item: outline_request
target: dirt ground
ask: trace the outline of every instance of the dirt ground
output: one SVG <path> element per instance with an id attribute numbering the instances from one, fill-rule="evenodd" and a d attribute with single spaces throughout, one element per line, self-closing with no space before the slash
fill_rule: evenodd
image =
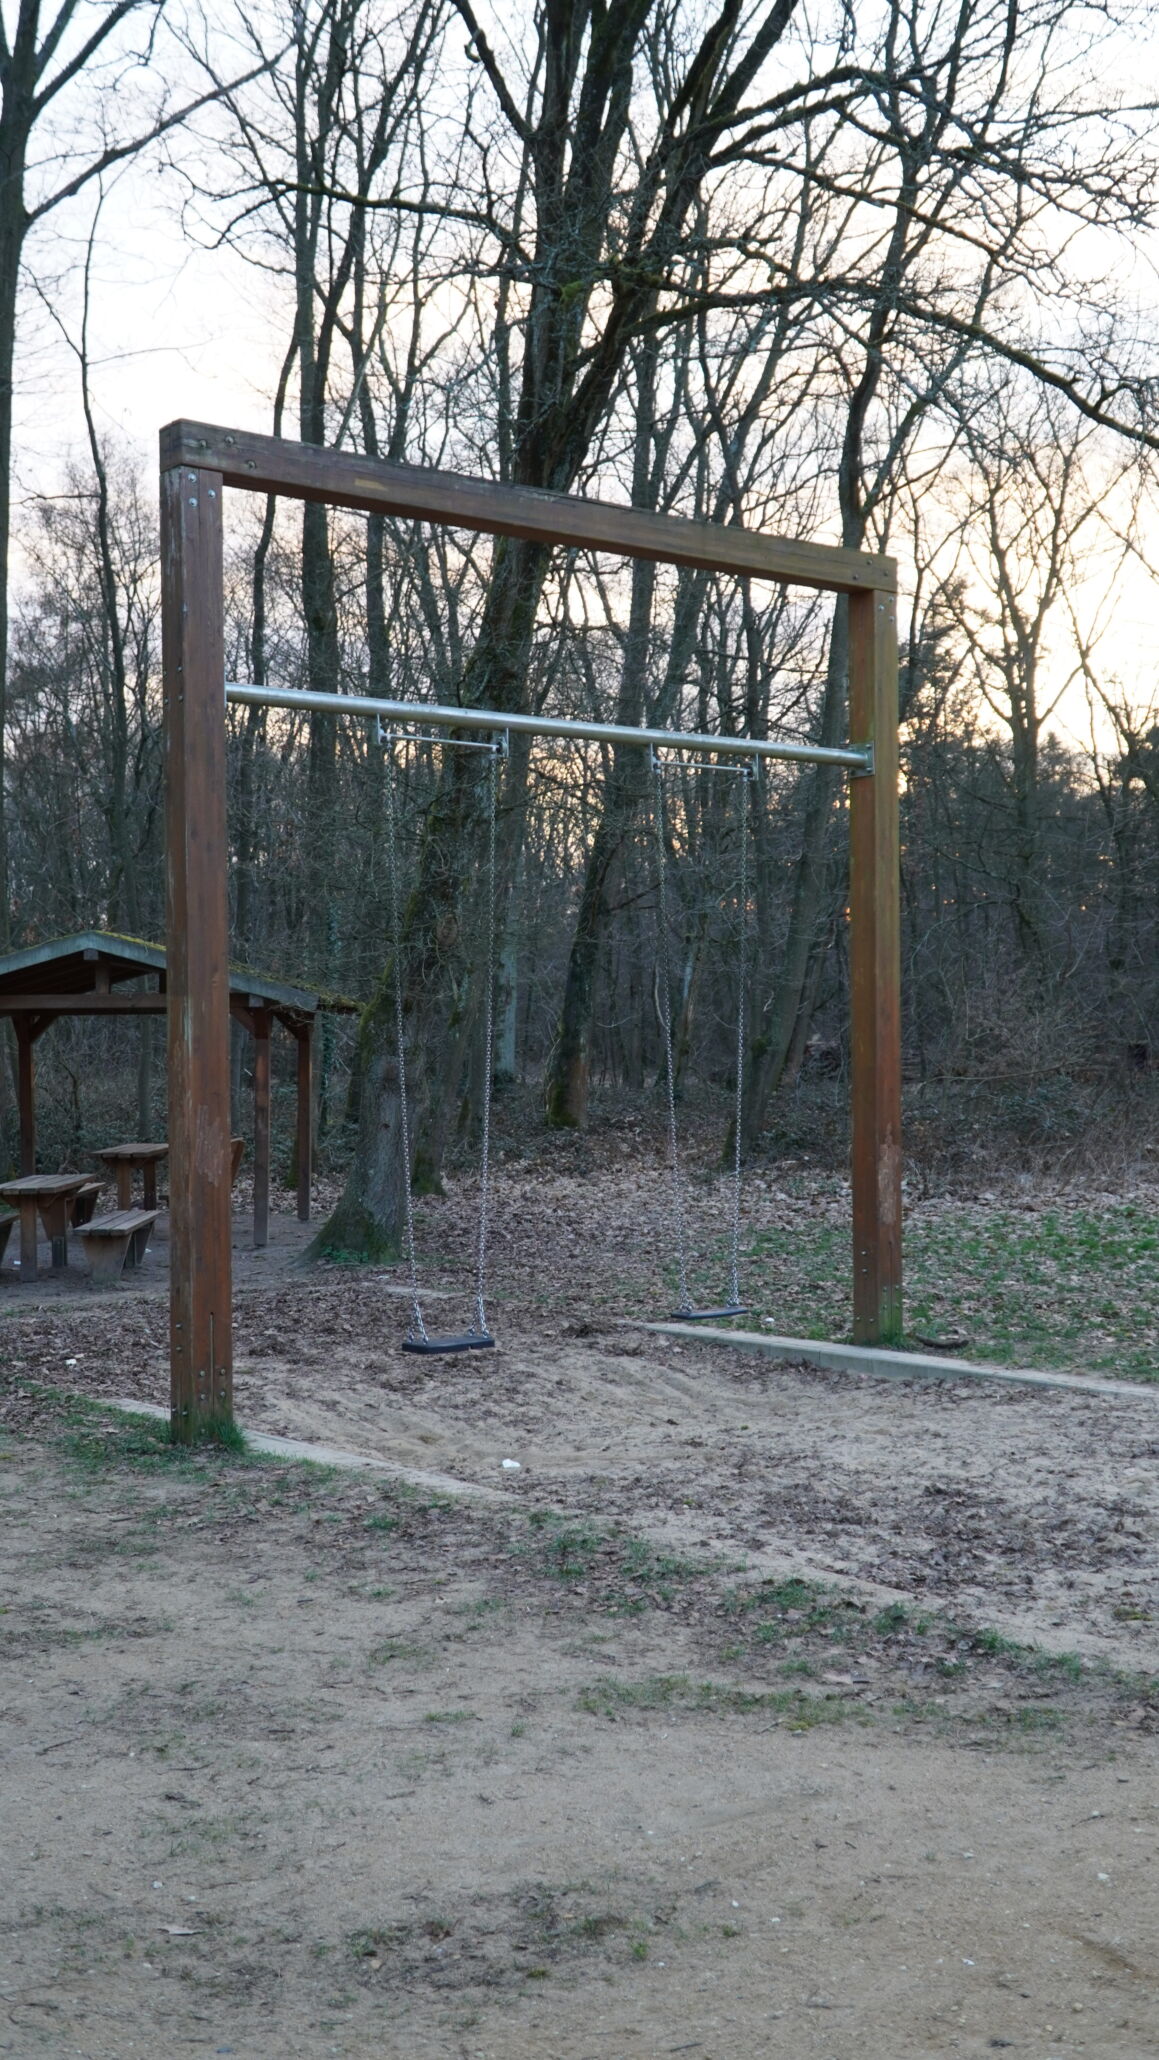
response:
<path id="1" fill-rule="evenodd" d="M 230 1454 L 173 1456 L 152 1424 L 104 1413 L 110 1396 L 165 1399 L 164 1272 L 99 1298 L 77 1276 L 28 1297 L 3 1289 L 0 1445 L 4 1522 L 1 2052 L 23 2055 L 366 2055 L 533 2060 L 784 2060 L 984 2053 L 1140 2056 L 1159 2050 L 1157 1389 L 1126 1398 L 859 1380 L 640 1333 L 621 1318 L 666 1305 L 664 1223 L 633 1172 L 578 1163 L 553 1175 L 507 1174 L 497 1217 L 493 1355 L 421 1360 L 398 1352 L 406 1321 L 399 1269 L 301 1268 L 297 1227 L 283 1220 L 272 1252 L 238 1270 L 238 1413 L 246 1426 L 316 1440 L 460 1484 L 436 1495 L 393 1473 L 320 1469 Z M 467 1190 L 423 1212 L 429 1322 L 462 1323 Z"/>

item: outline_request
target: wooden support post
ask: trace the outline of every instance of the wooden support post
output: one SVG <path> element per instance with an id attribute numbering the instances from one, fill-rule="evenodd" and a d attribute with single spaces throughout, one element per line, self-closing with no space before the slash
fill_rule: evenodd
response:
<path id="1" fill-rule="evenodd" d="M 14 1024 L 18 1049 L 18 1098 L 21 1178 L 36 1173 L 36 1132 L 34 1087 L 35 1071 L 33 1046 L 34 1040 L 32 1022 L 23 1023 L 17 1017 Z M 26 1253 L 22 1258 L 22 1270 L 26 1259 Z"/>
<path id="2" fill-rule="evenodd" d="M 253 1097 L 254 1125 L 254 1216 L 253 1239 L 255 1249 L 263 1249 L 268 1243 L 270 1167 L 270 1050 L 271 1016 L 269 1010 L 254 1007 L 251 1011 L 254 1044 Z"/>
<path id="3" fill-rule="evenodd" d="M 227 865 L 221 474 L 185 464 L 162 471 L 161 520 L 167 855 L 168 1074 L 171 1250 L 171 1419 L 174 1439 L 190 1443 L 232 1423 L 231 1247 Z"/>
<path id="4" fill-rule="evenodd" d="M 312 1166 L 312 1023 L 296 1030 L 297 1044 L 297 1117 L 296 1140 L 297 1182 L 297 1215 L 300 1222 L 309 1223 L 310 1217 Z"/>
<path id="5" fill-rule="evenodd" d="M 850 923 L 852 1082 L 853 1335 L 856 1343 L 897 1343 L 902 1335 L 900 949 L 898 786 L 898 703 L 896 605 L 891 593 L 849 595 L 850 735 L 854 746 L 873 745 L 874 773 L 850 781 L 851 894 Z"/>
<path id="6" fill-rule="evenodd" d="M 21 1284 L 37 1283 L 38 1278 L 38 1207 L 34 1197 L 21 1197 L 19 1205 L 20 1221 L 21 1265 Z"/>

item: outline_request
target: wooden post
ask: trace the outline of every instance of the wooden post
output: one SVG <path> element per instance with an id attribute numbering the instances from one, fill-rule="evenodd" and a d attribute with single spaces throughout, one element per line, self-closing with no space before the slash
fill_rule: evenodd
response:
<path id="1" fill-rule="evenodd" d="M 251 1005 L 254 1045 L 253 1098 L 254 1124 L 254 1219 L 253 1240 L 255 1249 L 263 1249 L 268 1243 L 270 1164 L 270 1050 L 271 1016 L 269 1010 Z"/>
<path id="2" fill-rule="evenodd" d="M 297 1215 L 300 1222 L 310 1222 L 312 1167 L 312 1023 L 308 1022 L 296 1030 L 297 1044 L 297 1118 L 296 1141 L 297 1181 Z"/>
<path id="3" fill-rule="evenodd" d="M 850 741 L 856 746 L 873 745 L 873 775 L 855 776 L 850 781 L 851 896 L 850 921 L 852 1089 L 853 1331 L 855 1342 L 897 1343 L 902 1336 L 900 950 L 898 787 L 898 707 L 896 605 L 891 593 L 849 595 Z"/>
<path id="4" fill-rule="evenodd" d="M 19 1204 L 21 1255 L 21 1284 L 37 1283 L 38 1278 L 38 1209 L 35 1197 L 21 1197 Z"/>
<path id="5" fill-rule="evenodd" d="M 161 522 L 167 857 L 168 1086 L 171 1237 L 171 1419 L 174 1439 L 190 1443 L 232 1423 L 231 1253 L 228 934 L 221 475 L 184 464 L 161 473 Z"/>
<path id="6" fill-rule="evenodd" d="M 14 1025 L 18 1049 L 18 1098 L 21 1178 L 36 1173 L 36 1126 L 35 1122 L 33 1028 L 31 1022 L 24 1024 L 17 1018 Z M 23 1269 L 27 1255 L 21 1260 Z"/>

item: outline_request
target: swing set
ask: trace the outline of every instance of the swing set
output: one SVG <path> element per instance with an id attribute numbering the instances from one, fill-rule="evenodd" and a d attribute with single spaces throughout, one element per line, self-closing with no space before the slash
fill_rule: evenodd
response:
<path id="1" fill-rule="evenodd" d="M 233 1421 L 226 769 L 224 720 L 223 500 L 225 487 L 528 540 L 545 546 L 600 551 L 846 596 L 849 623 L 851 744 L 837 748 L 570 721 L 505 710 L 452 707 L 238 684 L 225 687 L 227 701 L 351 716 L 445 732 L 448 746 L 483 737 L 489 750 L 485 1074 L 474 1328 L 451 1337 L 429 1336 L 419 1298 L 410 1198 L 405 1207 L 412 1318 L 404 1350 L 432 1353 L 493 1347 L 484 1307 L 494 995 L 496 795 L 504 739 L 515 732 L 634 745 L 651 750 L 660 896 L 662 1011 L 679 1271 L 679 1320 L 693 1324 L 742 1313 L 739 1278 L 740 1126 L 737 1122 L 729 1301 L 718 1308 L 696 1309 L 690 1300 L 676 1121 L 662 752 L 694 752 L 747 773 L 763 759 L 832 764 L 850 775 L 851 1155 L 854 1339 L 863 1343 L 894 1344 L 901 1335 L 900 1013 L 896 569 L 885 557 L 418 468 L 193 422 L 176 421 L 161 431 L 162 601 L 167 862 L 168 1063 L 171 1250 L 170 1347 L 172 1436 L 183 1443 L 213 1435 Z M 387 781 L 392 950 L 399 961 L 394 738 Z M 740 993 L 737 1028 L 737 1115 L 743 1075 L 747 830 L 742 830 Z M 394 983 L 403 1150 L 410 1148 L 400 982 Z"/>

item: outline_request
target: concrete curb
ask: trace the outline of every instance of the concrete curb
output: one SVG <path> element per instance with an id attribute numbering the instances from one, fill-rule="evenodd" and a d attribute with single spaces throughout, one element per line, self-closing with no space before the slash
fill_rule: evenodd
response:
<path id="1" fill-rule="evenodd" d="M 637 1326 L 651 1333 L 728 1346 L 785 1360 L 803 1360 L 827 1370 L 861 1373 L 880 1378 L 931 1380 L 984 1380 L 1006 1385 L 1027 1386 L 1107 1397 L 1159 1400 L 1159 1385 L 1106 1380 L 1074 1375 L 1004 1368 L 944 1357 L 743 1331 L 716 1330 L 677 1322 L 643 1322 Z"/>
<path id="2" fill-rule="evenodd" d="M 239 1426 L 249 1449 L 274 1457 L 311 1463 L 344 1470 L 366 1470 L 378 1472 L 417 1488 L 458 1499 L 474 1499 L 516 1507 L 520 1505 L 500 1490 L 481 1484 L 468 1483 L 450 1476 L 410 1468 L 370 1456 L 356 1454 L 314 1443 L 246 1430 Z M 170 1413 L 164 1406 L 133 1399 L 113 1399 L 106 1402 L 100 1397 L 105 1406 L 127 1413 L 168 1421 Z"/>

